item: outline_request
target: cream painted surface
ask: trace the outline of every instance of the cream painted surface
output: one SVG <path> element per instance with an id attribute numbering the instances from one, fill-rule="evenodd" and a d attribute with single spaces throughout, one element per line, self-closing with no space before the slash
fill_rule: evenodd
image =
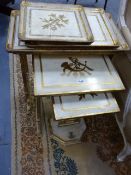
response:
<path id="1" fill-rule="evenodd" d="M 57 46 L 54 44 L 42 43 L 44 44 L 39 44 L 39 46 L 42 46 L 43 48 L 38 47 L 38 44 L 32 45 L 32 47 L 27 47 L 30 45 L 18 39 L 19 23 L 19 11 L 13 11 L 11 15 L 9 28 L 9 32 L 7 42 L 7 50 L 11 52 L 29 52 L 50 52 L 50 50 L 54 50 L 54 53 L 59 52 L 69 52 L 70 49 L 70 52 L 74 52 L 74 48 L 76 50 L 80 49 L 80 46 L 82 45 L 77 44 L 73 45 L 69 44 L 66 44 L 67 49 L 66 47 L 65 49 L 65 45 L 59 44 L 57 44 Z M 105 50 L 104 48 L 103 50 L 101 45 L 97 45 L 99 46 L 99 48 L 93 48 L 96 46 L 95 43 L 99 44 L 97 43 L 100 41 L 94 41 L 94 43 L 93 45 L 83 45 L 81 46 L 85 48 L 84 50 L 88 53 L 89 51 L 93 53 L 99 51 L 104 52 L 108 52 L 108 53 L 112 52 L 116 52 L 120 50 L 127 50 L 129 49 L 127 44 L 120 32 L 115 25 L 112 19 L 109 15 L 106 14 L 109 19 L 111 25 L 119 41 L 119 47 L 114 49 L 109 48 Z M 95 33 L 96 40 L 99 40 L 103 35 L 103 39 L 104 37 L 102 31 L 98 29 L 100 29 L 99 25 L 98 24 L 97 28 L 93 28 L 94 30 L 94 32 L 93 33 L 98 30 L 99 30 L 99 35 L 96 35 Z M 96 17 L 93 19 L 96 20 Z M 35 48 L 35 49 L 33 48 L 34 46 Z M 90 49 L 90 50 L 87 49 L 91 48 Z"/>
<path id="2" fill-rule="evenodd" d="M 110 23 L 109 24 L 109 20 L 105 14 L 105 12 L 101 10 L 103 9 L 88 8 L 84 8 L 86 16 L 89 22 L 89 24 L 91 28 L 94 38 L 94 42 L 91 44 L 92 46 L 97 45 L 102 45 L 107 46 L 105 45 L 109 46 L 108 45 L 112 46 L 119 45 L 118 40 L 118 39 L 115 34 Z"/>
<path id="3" fill-rule="evenodd" d="M 92 32 L 94 37 L 94 40 L 97 42 L 101 42 L 105 41 L 106 43 L 107 37 L 101 28 L 101 25 L 100 27 L 101 23 L 99 24 L 98 22 L 99 22 L 98 19 L 99 21 L 99 17 L 97 20 L 97 16 L 93 15 L 95 16 L 91 15 L 92 16 L 88 15 L 87 17 L 90 25 L 91 27 Z M 93 45 L 96 43 L 91 44 Z"/>
<path id="4" fill-rule="evenodd" d="M 120 47 L 117 49 L 122 50 L 122 49 L 125 50 L 123 49 L 127 50 L 125 49 L 129 50 L 130 49 L 127 42 L 119 29 L 115 23 L 110 15 L 111 14 L 106 14 L 108 17 L 113 30 L 117 37 L 118 38 Z"/>
<path id="5" fill-rule="evenodd" d="M 69 68 L 71 64 L 71 68 L 75 67 L 70 59 L 69 61 L 69 57 L 63 56 L 54 57 L 41 55 L 40 59 L 39 56 L 35 54 L 34 65 L 34 85 L 35 95 L 42 95 L 65 94 L 79 93 L 88 92 L 103 91 L 120 90 L 124 89 L 124 86 L 119 76 L 108 57 L 98 56 L 88 55 L 90 56 L 77 57 L 80 64 L 82 64 L 81 68 L 82 70 L 86 63 L 86 67 L 87 66 L 84 71 L 71 71 Z M 67 68 L 63 66 L 67 64 Z M 87 69 L 89 68 L 93 70 L 91 70 Z"/>
<path id="6" fill-rule="evenodd" d="M 71 11 L 67 12 L 54 10 L 46 11 L 48 10 L 35 10 L 35 9 L 31 11 L 31 13 L 30 17 L 27 21 L 26 26 L 30 21 L 30 25 L 28 29 L 27 27 L 27 33 L 28 33 L 32 36 L 36 35 L 37 36 L 52 36 L 69 37 L 76 37 L 80 38 L 81 37 L 81 33 L 79 29 L 79 24 L 77 23 L 76 16 L 75 12 Z M 62 27 L 57 27 L 57 29 L 55 30 L 51 30 L 51 27 L 43 29 L 44 24 L 43 19 L 48 20 L 51 14 L 55 14 L 57 18 L 58 17 L 61 15 L 64 15 L 66 20 L 68 20 L 68 23 L 66 24 L 63 23 L 64 26 Z"/>
<path id="7" fill-rule="evenodd" d="M 19 26 L 19 16 L 17 16 L 16 19 L 14 33 L 14 46 L 15 48 L 19 47 L 17 48 L 21 47 L 25 47 L 26 48 L 25 42 L 20 40 L 19 40 L 18 36 Z"/>
<path id="8" fill-rule="evenodd" d="M 82 7 L 81 6 L 69 5 L 49 4 L 43 3 L 39 4 L 33 3 L 28 4 L 30 5 L 24 6 L 22 3 L 21 7 L 21 11 L 20 16 L 24 16 L 24 18 L 20 17 L 20 38 L 24 40 L 46 41 L 62 41 L 67 42 L 65 41 L 72 42 L 91 42 L 93 41 L 93 37 L 87 21 L 86 22 L 86 28 L 85 25 L 85 20 L 86 20 L 84 12 Z"/>
<path id="9" fill-rule="evenodd" d="M 116 101 L 113 97 L 111 93 L 107 93 L 107 94 L 102 93 L 98 94 L 98 93 L 93 97 L 92 95 L 88 94 L 84 95 L 86 96 L 80 100 L 80 96 L 79 95 L 69 96 L 60 96 L 54 97 L 54 106 L 53 104 L 54 109 L 55 119 L 58 120 L 66 119 L 71 118 L 82 117 L 94 115 L 106 113 L 118 112 L 120 110 Z"/>

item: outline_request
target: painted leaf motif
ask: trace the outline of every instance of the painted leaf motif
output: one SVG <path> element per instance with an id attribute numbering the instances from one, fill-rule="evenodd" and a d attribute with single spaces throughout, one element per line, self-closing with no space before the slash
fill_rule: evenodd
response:
<path id="1" fill-rule="evenodd" d="M 67 25 L 69 21 L 64 15 L 58 15 L 58 16 L 55 14 L 51 14 L 47 16 L 50 17 L 48 19 L 46 18 L 42 19 L 44 18 L 39 18 L 41 19 L 43 24 L 42 27 L 44 29 L 51 29 L 53 31 L 57 30 L 58 28 L 65 27 L 65 25 Z"/>

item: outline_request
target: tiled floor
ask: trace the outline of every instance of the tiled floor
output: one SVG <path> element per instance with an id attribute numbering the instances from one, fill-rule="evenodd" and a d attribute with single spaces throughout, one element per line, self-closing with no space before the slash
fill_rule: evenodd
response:
<path id="1" fill-rule="evenodd" d="M 11 120 L 10 113 L 11 115 L 10 102 L 10 85 L 9 62 L 9 58 L 8 53 L 7 53 L 5 48 L 6 44 L 6 40 L 8 28 L 9 17 L 8 17 L 4 15 L 0 14 L 0 175 L 10 175 L 11 159 Z M 115 0 L 115 1 L 112 0 L 108 0 L 107 11 L 112 13 L 115 19 L 117 19 L 119 4 L 119 0 Z M 83 4 L 81 5 L 89 6 L 87 5 L 93 6 L 95 5 L 99 7 L 103 7 L 104 3 L 104 0 L 98 0 L 100 1 L 96 4 L 94 4 L 95 0 L 77 0 L 78 4 Z M 42 0 L 40 1 L 49 2 L 53 2 L 66 3 L 66 0 Z M 13 7 L 18 9 L 20 0 L 16 0 L 15 6 L 14 4 Z M 73 3 L 73 0 L 69 0 L 69 3 Z"/>

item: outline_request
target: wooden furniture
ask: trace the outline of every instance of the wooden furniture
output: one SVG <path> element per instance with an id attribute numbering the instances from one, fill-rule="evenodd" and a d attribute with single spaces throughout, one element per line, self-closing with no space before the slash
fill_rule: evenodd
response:
<path id="1" fill-rule="evenodd" d="M 33 94 L 36 98 L 36 101 L 38 114 L 46 108 L 48 112 L 46 115 L 50 121 L 52 133 L 51 137 L 55 138 L 63 144 L 67 145 L 80 142 L 82 135 L 86 128 L 84 117 L 108 113 L 115 113 L 120 110 L 115 98 L 112 95 L 112 91 L 117 91 L 124 90 L 125 88 L 118 74 L 111 61 L 111 55 L 121 52 L 130 50 L 129 49 L 128 45 L 117 27 L 112 20 L 111 15 L 107 15 L 103 9 L 95 8 L 85 8 L 81 6 L 73 5 L 60 5 L 41 3 L 31 3 L 23 1 L 21 5 L 21 11 L 12 11 L 7 44 L 8 51 L 16 54 L 20 58 L 25 84 L 25 91 L 28 92 L 27 90 L 28 86 L 26 86 L 28 78 L 26 76 L 28 69 L 27 59 L 33 60 L 34 80 L 34 90 Z M 42 122 L 42 116 L 46 114 L 42 112 L 41 117 L 41 124 Z"/>
<path id="2" fill-rule="evenodd" d="M 63 54 L 63 53 L 68 55 L 69 53 L 74 54 L 85 54 L 92 53 L 109 54 L 116 53 L 119 51 L 128 50 L 128 46 L 125 41 L 123 37 L 122 38 L 110 15 L 108 16 L 100 10 L 96 9 L 97 10 L 90 8 L 91 9 L 85 8 L 89 10 L 89 14 L 91 11 L 92 16 L 91 16 L 87 13 L 88 16 L 90 21 L 89 22 L 91 29 L 93 32 L 94 40 L 95 40 L 93 44 L 91 46 L 85 45 L 79 46 L 81 45 L 73 45 L 69 44 L 69 47 L 67 44 L 62 46 L 62 44 L 60 45 L 57 44 L 57 46 L 53 44 L 49 45 L 50 44 L 46 44 L 42 45 L 45 47 L 41 48 L 41 47 L 36 45 L 34 49 L 34 47 L 28 47 L 28 45 L 23 41 L 19 40 L 18 35 L 19 35 L 18 31 L 19 25 L 19 11 L 12 11 L 10 19 L 9 30 L 7 42 L 6 47 L 9 52 L 14 53 L 20 54 L 20 58 L 21 62 L 22 72 L 24 83 L 25 91 L 28 96 L 28 90 L 27 83 L 28 79 L 27 74 L 28 76 L 28 71 L 27 60 L 25 55 L 28 54 L 33 53 L 33 54 L 37 53 L 50 54 L 54 55 Z M 116 49 L 111 48 L 111 44 L 114 45 L 116 38 L 114 35 L 114 30 L 120 44 L 119 48 L 114 48 Z M 95 20 L 96 22 L 96 27 L 98 28 L 97 33 L 95 32 L 94 27 L 92 21 Z M 101 27 L 99 23 L 98 18 L 101 22 L 101 25 L 103 25 L 103 30 L 101 33 Z M 98 46 L 101 45 L 101 49 L 97 49 L 97 45 Z M 101 20 L 103 19 L 107 19 L 105 20 L 110 22 L 107 22 Z M 110 28 L 111 35 L 110 35 L 108 27 L 109 28 Z M 102 41 L 98 36 L 102 37 L 103 39 Z M 110 24 L 112 26 L 112 30 L 110 26 Z M 102 47 L 103 44 L 104 50 Z M 96 18 L 94 17 L 96 14 Z M 99 31 L 99 35 L 97 34 Z"/>

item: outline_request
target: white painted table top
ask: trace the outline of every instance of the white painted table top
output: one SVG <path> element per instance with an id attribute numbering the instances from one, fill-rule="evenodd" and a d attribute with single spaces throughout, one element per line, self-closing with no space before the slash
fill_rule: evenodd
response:
<path id="1" fill-rule="evenodd" d="M 54 111 L 55 119 L 58 120 L 68 119 L 88 116 L 101 114 L 106 113 L 112 113 L 120 111 L 117 103 L 115 99 L 112 95 L 111 93 L 93 93 L 91 94 L 85 94 L 69 96 L 59 96 L 53 97 L 53 103 L 54 101 L 53 107 Z"/>
<path id="2" fill-rule="evenodd" d="M 21 40 L 26 40 L 31 41 L 29 40 L 38 41 L 54 41 L 75 42 L 84 42 L 88 43 L 93 42 L 93 36 L 91 32 L 90 28 L 83 9 L 82 6 L 76 5 L 53 4 L 45 3 L 36 3 L 22 2 L 21 4 L 20 23 L 19 32 L 19 36 Z"/>
<path id="3" fill-rule="evenodd" d="M 71 56 L 53 56 L 35 55 L 34 58 L 34 94 L 37 96 L 41 95 L 45 96 L 48 95 L 71 94 L 78 93 L 91 92 L 106 91 L 121 90 L 125 89 L 123 84 L 116 70 L 112 64 L 109 58 L 110 57 L 100 55 L 100 56 L 93 55 L 83 56 L 69 57 Z"/>
<path id="4" fill-rule="evenodd" d="M 94 40 L 94 42 L 90 45 L 93 46 L 115 46 L 113 47 L 119 46 L 119 41 L 116 35 L 113 30 L 108 18 L 106 15 L 104 10 L 99 8 L 84 8 L 85 14 L 86 14 L 86 18 L 88 19 L 91 30 L 93 34 Z"/>
<path id="5" fill-rule="evenodd" d="M 19 11 L 17 10 L 15 10 L 11 12 L 10 22 L 8 35 L 6 47 L 9 52 L 18 53 L 18 52 L 20 53 L 24 52 L 29 53 L 33 52 L 37 53 L 42 52 L 52 52 L 57 53 L 69 52 L 74 52 L 80 49 L 81 45 L 76 44 L 72 45 L 69 44 L 67 45 L 66 46 L 61 44 L 62 45 L 57 44 L 57 47 L 55 44 L 51 44 L 45 43 L 42 44 L 43 48 L 39 47 L 37 46 L 39 45 L 34 45 L 35 48 L 31 47 L 28 47 L 24 41 L 19 40 L 18 36 L 19 22 Z M 93 45 L 82 45 L 83 49 L 80 51 L 84 50 L 84 52 L 90 52 L 92 53 L 97 52 L 106 53 L 115 52 L 121 50 L 128 50 L 129 48 L 125 40 L 116 26 L 113 21 L 110 15 L 107 15 L 107 16 L 115 34 L 116 34 L 119 41 L 119 47 L 114 49 L 107 49 L 103 48 L 102 50 L 102 46 L 100 46 L 96 48 L 95 43 L 96 42 L 95 40 Z"/>

